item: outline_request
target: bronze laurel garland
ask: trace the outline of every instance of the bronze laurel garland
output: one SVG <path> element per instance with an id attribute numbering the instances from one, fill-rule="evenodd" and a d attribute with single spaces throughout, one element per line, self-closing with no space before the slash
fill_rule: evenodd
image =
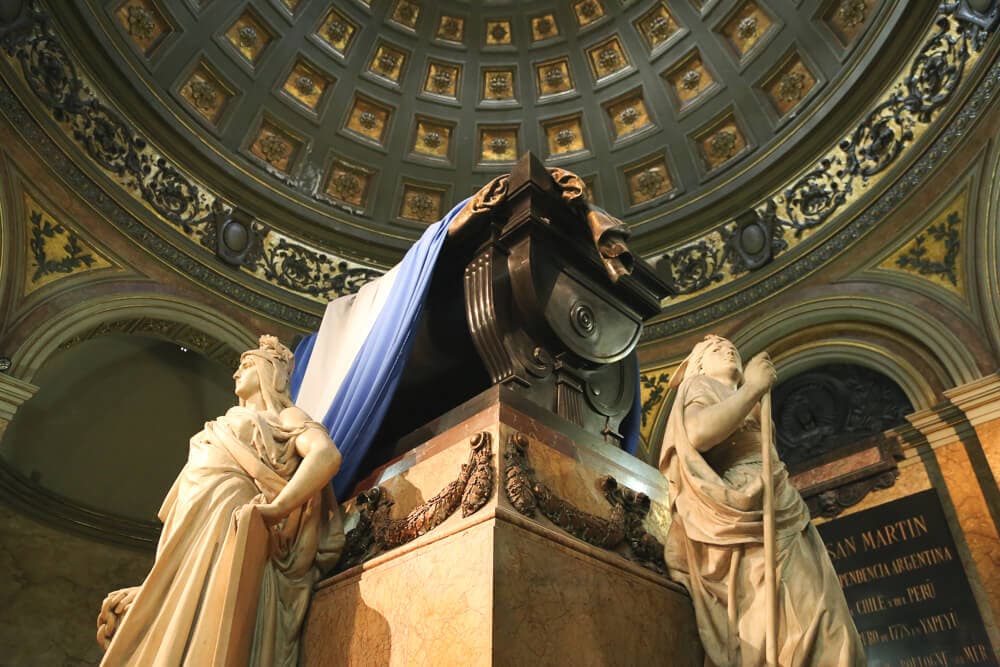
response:
<path id="1" fill-rule="evenodd" d="M 55 33 L 48 15 L 34 3 L 24 19 L 0 31 L 0 47 L 19 63 L 27 86 L 94 162 L 143 200 L 158 216 L 172 224 L 197 243 L 214 251 L 216 243 L 216 219 L 232 211 L 218 199 L 210 196 L 167 159 L 154 153 L 145 138 L 113 109 L 104 103 L 85 85 L 61 40 Z M 354 291 L 382 272 L 362 266 L 356 266 L 280 237 L 276 243 L 263 243 L 271 232 L 265 225 L 254 223 L 254 247 L 246 254 L 243 266 L 283 289 L 320 300 L 328 300 Z"/>
<path id="2" fill-rule="evenodd" d="M 462 467 L 458 478 L 450 483 L 435 496 L 412 510 L 402 519 L 391 519 L 390 514 L 395 502 L 387 489 L 376 487 L 359 495 L 356 502 L 359 509 L 358 525 L 346 533 L 345 548 L 336 570 L 342 571 L 366 561 L 382 551 L 403 545 L 439 526 L 461 506 L 463 518 L 469 516 L 482 508 L 492 496 L 494 485 L 492 438 L 490 432 L 480 432 L 471 439 L 469 460 Z"/>
<path id="3" fill-rule="evenodd" d="M 504 488 L 511 503 L 519 513 L 532 518 L 539 511 L 555 525 L 585 542 L 604 549 L 614 550 L 623 545 L 628 548 L 628 558 L 651 570 L 661 574 L 666 574 L 663 544 L 644 529 L 644 520 L 650 509 L 650 499 L 645 495 L 622 486 L 611 476 L 602 476 L 598 481 L 599 488 L 611 507 L 609 518 L 605 519 L 581 510 L 557 495 L 548 487 L 537 479 L 527 457 L 528 440 L 522 433 L 514 433 L 509 438 L 504 454 Z"/>
<path id="4" fill-rule="evenodd" d="M 991 31 L 967 19 L 959 10 L 959 3 L 943 3 L 940 8 L 935 31 L 924 43 L 907 76 L 885 100 L 868 113 L 847 139 L 842 142 L 833 156 L 825 158 L 782 193 L 764 202 L 756 211 L 761 220 L 771 216 L 773 257 L 789 248 L 783 237 L 789 231 L 797 238 L 820 226 L 841 209 L 851 194 L 894 163 L 914 139 L 916 126 L 929 124 L 936 113 L 952 99 L 961 82 L 972 51 L 980 51 Z M 704 239 L 665 254 L 657 264 L 658 269 L 680 294 L 695 293 L 725 279 L 727 272 L 735 277 L 749 270 L 735 250 L 736 228 L 731 224 L 719 229 L 720 243 L 714 244 Z"/>

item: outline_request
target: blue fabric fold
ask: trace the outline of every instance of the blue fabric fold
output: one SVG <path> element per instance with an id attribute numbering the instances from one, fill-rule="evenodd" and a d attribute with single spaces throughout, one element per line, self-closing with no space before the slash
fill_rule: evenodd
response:
<path id="1" fill-rule="evenodd" d="M 358 469 L 368 452 L 393 397 L 408 359 L 435 265 L 451 221 L 464 205 L 462 200 L 442 220 L 430 226 L 405 255 L 398 268 L 399 273 L 385 303 L 322 421 L 342 455 L 342 467 L 332 481 L 337 498 L 345 498 L 357 481 Z M 318 334 L 314 334 L 301 341 L 295 351 L 295 368 L 290 384 L 293 400 L 297 397 Z"/>
<path id="2" fill-rule="evenodd" d="M 464 205 L 464 201 L 456 206 L 440 221 L 430 226 L 405 255 L 398 268 L 399 273 L 380 312 L 322 420 L 342 455 L 342 467 L 332 481 L 337 498 L 346 498 L 358 481 L 359 467 L 363 463 L 393 398 L 408 359 L 438 256 L 445 240 L 450 222 Z M 295 364 L 290 383 L 292 399 L 297 399 L 318 334 L 314 333 L 301 341 L 295 351 Z M 641 399 L 638 381 L 632 408 L 622 425 L 623 449 L 635 455 L 638 447 L 641 412 Z M 632 358 L 638 375 L 638 361 L 634 352 Z"/>

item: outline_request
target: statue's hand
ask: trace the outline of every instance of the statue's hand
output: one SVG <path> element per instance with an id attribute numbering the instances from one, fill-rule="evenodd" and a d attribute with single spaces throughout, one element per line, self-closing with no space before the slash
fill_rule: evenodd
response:
<path id="1" fill-rule="evenodd" d="M 744 383 L 755 395 L 762 396 L 772 387 L 776 380 L 776 372 L 768 352 L 761 352 L 753 357 L 747 364 L 744 370 Z"/>
<path id="2" fill-rule="evenodd" d="M 123 618 L 131 606 L 142 587 L 136 586 L 110 592 L 103 601 L 97 621 L 97 640 L 102 649 L 106 650 Z"/>
<path id="3" fill-rule="evenodd" d="M 256 508 L 263 518 L 266 525 L 271 526 L 278 524 L 282 520 L 287 517 L 291 510 L 283 507 L 276 503 L 265 503 L 257 505 Z"/>

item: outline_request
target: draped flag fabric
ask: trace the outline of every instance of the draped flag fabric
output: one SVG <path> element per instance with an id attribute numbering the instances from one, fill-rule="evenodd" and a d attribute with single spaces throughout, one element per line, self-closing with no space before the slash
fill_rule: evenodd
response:
<path id="1" fill-rule="evenodd" d="M 295 366 L 291 381 L 291 393 L 296 405 L 325 425 L 342 455 L 342 467 L 332 482 L 338 499 L 347 498 L 357 480 L 361 465 L 394 395 L 408 358 L 436 262 L 451 220 L 466 205 L 463 200 L 440 221 L 430 226 L 396 266 L 384 275 L 364 285 L 357 293 L 336 299 L 328 305 L 318 332 L 305 338 L 295 349 Z M 621 426 L 634 425 L 625 438 L 624 448 L 634 454 L 638 443 L 638 390 L 636 386 L 636 405 Z"/>

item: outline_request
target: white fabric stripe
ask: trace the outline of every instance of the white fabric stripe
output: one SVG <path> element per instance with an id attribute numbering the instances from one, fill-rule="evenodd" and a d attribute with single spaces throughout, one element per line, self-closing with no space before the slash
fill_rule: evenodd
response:
<path id="1" fill-rule="evenodd" d="M 398 274 L 397 265 L 385 274 L 365 284 L 356 294 L 344 296 L 330 302 L 327 306 L 295 404 L 317 421 L 323 421 L 346 375 L 384 305 Z"/>

